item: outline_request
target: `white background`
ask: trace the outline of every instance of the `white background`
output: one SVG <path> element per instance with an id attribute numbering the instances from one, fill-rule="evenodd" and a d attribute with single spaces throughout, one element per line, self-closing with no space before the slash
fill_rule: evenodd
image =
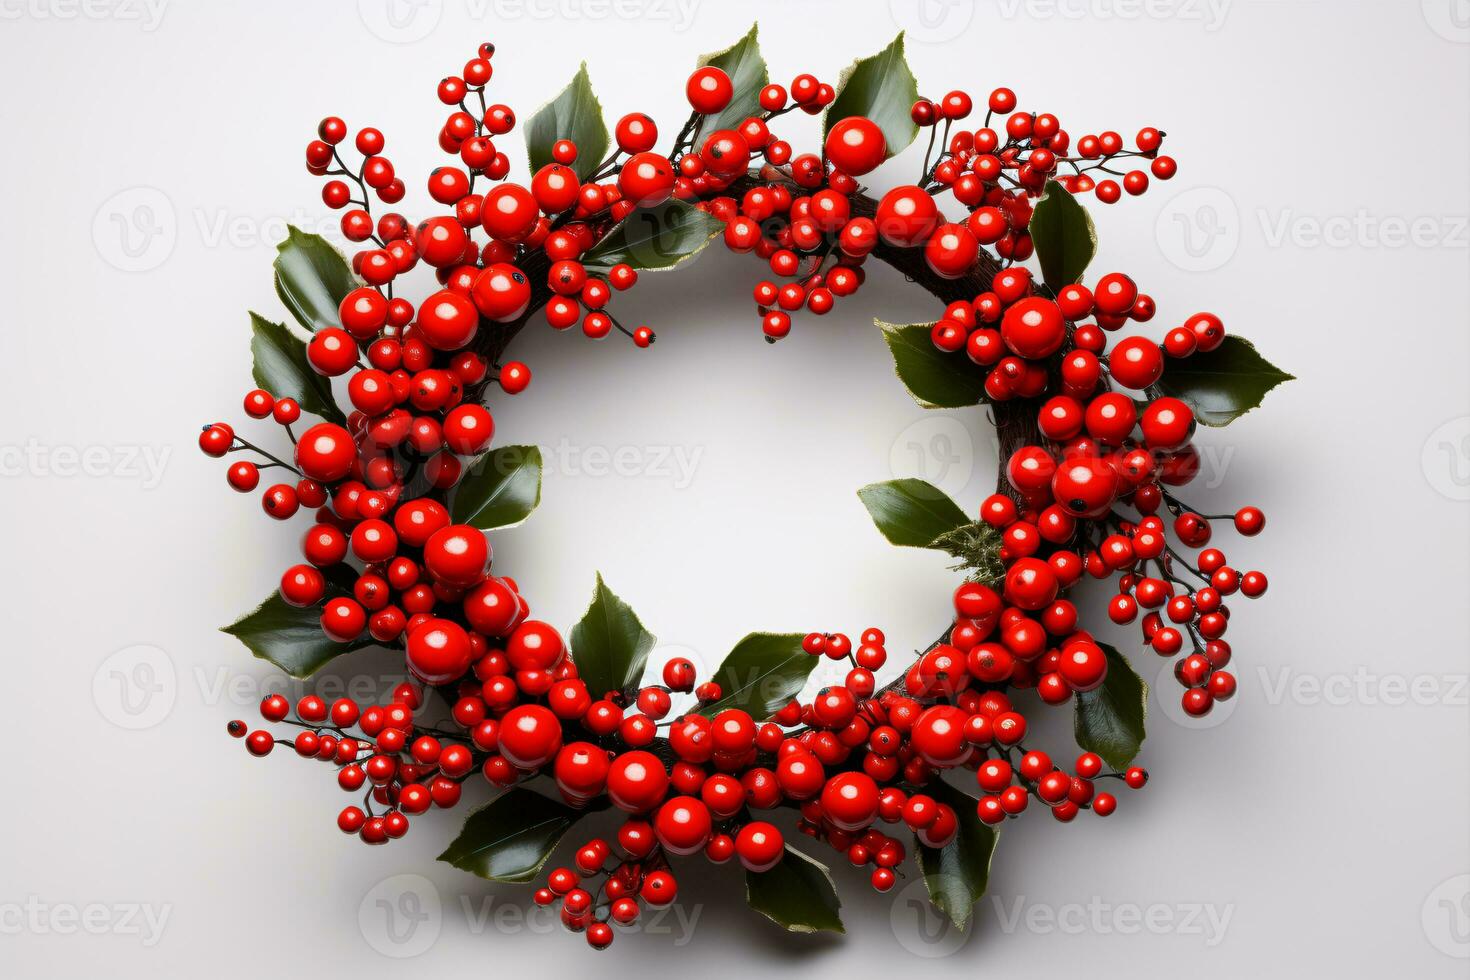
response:
<path id="1" fill-rule="evenodd" d="M 1463 0 L 1233 0 L 778 3 L 642 0 L 263 2 L 0 0 L 0 180 L 10 232 L 0 238 L 7 359 L 0 395 L 4 455 L 7 786 L 0 812 L 0 971 L 11 977 L 357 975 L 404 966 L 449 975 L 598 968 L 722 975 L 759 968 L 831 977 L 896 969 L 971 976 L 1077 969 L 1094 976 L 1465 976 L 1470 948 L 1470 786 L 1466 696 L 1470 430 L 1467 252 L 1470 13 Z M 971 937 L 922 930 L 909 890 L 876 897 L 857 874 L 838 867 L 848 936 L 789 937 L 744 910 L 734 869 L 687 873 L 685 913 L 593 960 L 581 939 L 522 916 L 526 890 L 494 887 L 433 861 L 459 818 L 420 819 L 407 840 L 369 851 L 332 826 L 341 798 L 327 769 L 282 756 L 252 761 L 222 730 L 280 679 L 217 630 L 271 590 L 299 532 L 274 526 L 192 447 L 200 423 L 235 417 L 249 381 L 247 308 L 281 318 L 268 270 L 283 221 L 321 222 L 317 183 L 299 162 L 320 115 L 380 126 L 418 209 L 442 114 L 433 87 L 488 37 L 498 44 L 493 96 L 526 114 L 561 87 L 584 57 L 610 119 L 637 108 L 676 128 L 694 56 L 733 42 L 756 17 L 777 79 L 808 69 L 827 79 L 909 27 L 910 59 L 926 95 L 1006 84 L 1075 133 L 1159 125 L 1181 165 L 1178 179 L 1097 215 L 1102 247 L 1094 273 L 1126 269 L 1159 301 L 1153 334 L 1209 308 L 1298 378 L 1230 428 L 1201 434 L 1208 468 L 1192 496 L 1215 511 L 1258 502 L 1270 517 L 1265 536 L 1226 549 L 1272 576 L 1269 596 L 1235 610 L 1239 699 L 1194 731 L 1156 701 L 1142 758 L 1155 778 L 1111 817 L 1062 826 L 1037 813 L 1006 827 Z M 540 615 L 565 626 L 580 616 L 598 569 L 661 639 L 713 663 L 746 631 L 885 628 L 896 652 L 922 645 L 938 630 L 953 580 L 940 556 L 891 550 L 873 530 L 852 491 L 893 475 L 928 475 L 973 509 L 995 479 L 983 417 L 924 414 L 900 390 L 870 319 L 932 320 L 936 306 L 888 273 L 824 321 L 802 318 L 785 344 L 762 344 L 748 293 L 759 266 L 712 250 L 682 275 L 646 279 L 618 308 L 660 332 L 652 351 L 532 328 L 517 348 L 537 374 L 529 393 L 495 409 L 503 440 L 548 447 L 545 502 L 528 526 L 495 537 L 497 568 L 520 579 Z M 914 177 L 913 151 L 877 174 L 877 188 Z M 632 469 L 599 475 L 598 453 L 621 450 Z M 812 143 L 814 119 L 783 127 L 799 148 Z M 367 657 L 345 669 L 368 677 L 391 666 Z M 686 480 L 664 458 L 694 462 Z"/>

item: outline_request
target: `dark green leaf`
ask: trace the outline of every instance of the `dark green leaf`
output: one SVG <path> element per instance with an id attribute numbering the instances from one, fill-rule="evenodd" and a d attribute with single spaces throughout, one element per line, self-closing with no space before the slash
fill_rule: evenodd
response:
<path id="1" fill-rule="evenodd" d="M 1134 760 L 1145 737 L 1145 719 L 1148 696 L 1147 684 L 1116 649 L 1106 644 L 1099 643 L 1107 658 L 1108 668 L 1103 684 L 1092 691 L 1080 693 L 1075 698 L 1074 731 L 1076 742 L 1083 749 L 1097 753 L 1113 769 L 1124 769 Z"/>
<path id="2" fill-rule="evenodd" d="M 822 931 L 845 933 L 839 914 L 841 904 L 826 866 L 787 846 L 783 860 L 766 872 L 746 872 L 747 901 L 750 907 L 788 931 L 803 933 Z"/>
<path id="3" fill-rule="evenodd" d="M 1224 426 L 1259 405 L 1270 389 L 1295 378 L 1265 360 L 1247 339 L 1228 334 L 1222 344 L 1213 351 L 1196 353 L 1184 359 L 1166 358 L 1164 372 L 1158 386 L 1167 394 L 1179 398 L 1189 404 L 1199 422 L 1209 426 Z"/>
<path id="4" fill-rule="evenodd" d="M 1048 181 L 1045 196 L 1035 205 L 1029 226 L 1036 256 L 1041 267 L 1045 284 L 1055 293 L 1065 286 L 1079 282 L 1096 252 L 1097 238 L 1093 223 L 1086 209 L 1056 181 Z"/>
<path id="5" fill-rule="evenodd" d="M 758 45 L 758 25 L 753 25 L 749 32 L 731 47 L 702 57 L 698 61 L 699 66 L 713 66 L 721 69 L 730 77 L 733 87 L 733 96 L 726 108 L 714 116 L 705 120 L 702 132 L 709 133 L 720 129 L 735 128 L 746 119 L 760 114 L 759 93 L 769 82 L 768 70 Z"/>
<path id="6" fill-rule="evenodd" d="M 933 905 L 961 929 L 965 929 L 971 920 L 974 904 L 985 894 L 992 859 L 999 832 L 980 821 L 977 814 L 977 800 L 937 779 L 924 789 L 925 794 L 954 808 L 960 827 L 955 838 L 943 848 L 929 848 L 916 839 L 917 856 Z"/>
<path id="7" fill-rule="evenodd" d="M 685 202 L 672 199 L 662 205 L 633 211 L 605 237 L 584 255 L 582 261 L 589 271 L 603 272 L 620 263 L 625 263 L 640 271 L 662 271 L 675 268 L 699 252 L 717 235 L 723 232 L 723 224 L 713 216 Z"/>
<path id="8" fill-rule="evenodd" d="M 868 485 L 859 490 L 858 495 L 880 531 L 890 543 L 903 546 L 931 547 L 939 538 L 971 522 L 961 508 L 940 489 L 920 479 L 906 478 Z"/>
<path id="9" fill-rule="evenodd" d="M 723 661 L 712 679 L 720 685 L 723 698 L 703 711 L 709 718 L 721 711 L 733 708 L 744 710 L 757 720 L 769 718 L 800 691 L 820 658 L 809 655 L 801 647 L 802 634 L 752 633 L 743 638 Z"/>
<path id="10" fill-rule="evenodd" d="M 352 273 L 349 264 L 339 251 L 320 236 L 304 232 L 289 225 L 287 237 L 278 247 L 278 255 L 274 264 L 277 293 L 301 325 L 313 332 L 328 326 L 340 326 L 339 307 L 342 299 L 361 284 Z"/>
<path id="11" fill-rule="evenodd" d="M 569 84 L 555 99 L 537 110 L 526 123 L 524 132 L 532 174 L 553 161 L 551 148 L 558 139 L 569 139 L 577 145 L 578 154 L 572 167 L 581 180 L 591 175 L 606 156 L 610 145 L 609 135 L 602 116 L 602 108 L 591 87 L 585 62 Z"/>
<path id="12" fill-rule="evenodd" d="M 984 384 L 986 372 L 976 365 L 962 352 L 945 352 L 935 347 L 931 338 L 932 324 L 895 325 L 876 319 L 875 323 L 881 330 L 895 363 L 896 373 L 916 402 L 924 408 L 956 408 L 977 405 L 985 400 Z"/>
<path id="13" fill-rule="evenodd" d="M 291 397 L 299 403 L 303 411 L 340 423 L 345 420 L 333 397 L 329 380 L 310 368 L 306 354 L 306 344 L 282 324 L 271 322 L 251 312 L 252 336 L 253 377 L 256 385 L 278 397 Z"/>
<path id="14" fill-rule="evenodd" d="M 913 103 L 919 98 L 916 80 L 905 60 L 903 35 L 901 31 L 891 44 L 876 55 L 856 61 L 840 75 L 835 100 L 826 110 L 823 120 L 824 137 L 836 123 L 847 117 L 867 116 L 883 131 L 887 147 L 886 156 L 895 156 L 912 142 L 919 129 L 910 115 Z"/>
<path id="15" fill-rule="evenodd" d="M 287 604 L 278 593 L 272 593 L 258 608 L 222 630 L 242 641 L 256 657 L 266 660 L 295 677 L 308 678 L 336 656 L 371 645 L 372 641 L 367 636 L 349 643 L 338 643 L 327 637 L 320 625 L 321 607 L 300 608 Z"/>
<path id="16" fill-rule="evenodd" d="M 506 527 L 519 523 L 527 518 L 539 504 L 541 490 L 542 456 L 537 446 L 502 446 L 486 453 L 473 462 L 459 484 L 450 494 L 449 503 L 454 522 L 470 524 L 483 530 Z"/>
<path id="17" fill-rule="evenodd" d="M 510 789 L 468 816 L 459 834 L 437 858 L 460 869 L 496 881 L 522 883 L 534 880 L 561 837 L 584 813 L 528 789 L 518 787 Z"/>
<path id="18" fill-rule="evenodd" d="M 648 654 L 656 642 L 654 635 L 648 632 L 632 609 L 608 588 L 599 572 L 592 602 L 586 614 L 570 631 L 571 649 L 580 676 L 595 699 L 611 691 L 622 691 L 639 684 Z"/>

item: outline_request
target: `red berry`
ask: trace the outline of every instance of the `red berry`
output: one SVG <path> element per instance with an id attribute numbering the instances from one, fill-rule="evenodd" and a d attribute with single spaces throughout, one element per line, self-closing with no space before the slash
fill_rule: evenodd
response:
<path id="1" fill-rule="evenodd" d="M 476 585 L 483 579 L 490 562 L 490 547 L 483 531 L 469 525 L 450 525 L 434 532 L 424 544 L 424 565 L 435 579 L 447 585 L 465 587 Z"/>
<path id="2" fill-rule="evenodd" d="M 882 130 L 870 118 L 854 116 L 842 119 L 829 129 L 824 145 L 826 158 L 841 171 L 852 176 L 861 176 L 875 170 L 887 157 L 887 145 Z"/>
<path id="3" fill-rule="evenodd" d="M 925 243 L 940 224 L 942 219 L 934 200 L 927 192 L 914 185 L 904 185 L 893 188 L 885 194 L 876 208 L 875 221 L 878 235 L 888 244 L 901 247 L 908 247 Z"/>
<path id="4" fill-rule="evenodd" d="M 765 821 L 752 821 L 740 829 L 735 844 L 737 856 L 746 870 L 757 873 L 768 871 L 781 861 L 784 855 L 784 839 L 779 829 Z"/>
<path id="5" fill-rule="evenodd" d="M 531 704 L 515 707 L 502 718 L 498 734 L 499 752 L 516 768 L 528 771 L 539 769 L 555 758 L 562 747 L 562 733 L 561 722 L 552 711 L 543 706 Z"/>
<path id="6" fill-rule="evenodd" d="M 430 618 L 410 631 L 407 641 L 407 667 L 417 677 L 427 684 L 444 684 L 462 677 L 470 666 L 472 654 L 470 638 L 461 626 L 449 620 Z"/>
<path id="7" fill-rule="evenodd" d="M 722 69 L 712 66 L 704 66 L 692 73 L 686 85 L 686 95 L 690 104 L 694 111 L 704 115 L 712 115 L 721 112 L 730 102 L 733 96 L 733 85 L 730 78 Z"/>
<path id="8" fill-rule="evenodd" d="M 649 751 L 635 750 L 618 755 L 613 761 L 608 774 L 607 789 L 609 797 L 616 807 L 632 813 L 640 813 L 650 810 L 663 800 L 669 785 L 668 775 L 661 761 Z"/>

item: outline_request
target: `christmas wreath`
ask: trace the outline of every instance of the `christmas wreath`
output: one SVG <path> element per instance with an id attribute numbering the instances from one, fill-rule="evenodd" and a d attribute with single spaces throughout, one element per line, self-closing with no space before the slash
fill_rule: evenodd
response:
<path id="1" fill-rule="evenodd" d="M 585 70 L 521 126 L 531 179 L 516 182 L 502 140 L 519 126 L 512 108 L 488 101 L 495 46 L 486 43 L 436 90 L 448 113 L 438 140 L 453 160 L 429 174 L 427 191 L 446 211 L 416 224 L 388 207 L 406 196 L 379 131 L 325 118 L 305 157 L 354 252 L 349 261 L 323 239 L 292 228 L 275 261 L 276 289 L 296 326 L 252 314 L 253 389 L 244 396 L 245 415 L 281 426 L 293 449 L 279 457 L 220 421 L 200 433 L 204 453 L 230 459 L 227 482 L 259 497 L 272 519 L 311 514 L 297 563 L 260 607 L 226 628 L 256 655 L 303 679 L 347 652 L 374 645 L 403 650 L 405 678 L 385 704 L 272 694 L 260 706 L 266 728 L 227 724 L 253 756 L 283 750 L 328 766 L 354 801 L 336 816 L 339 829 L 369 844 L 388 844 L 430 809 L 457 807 L 467 781 L 488 780 L 497 795 L 471 813 L 439 859 L 488 879 L 536 884 L 533 898 L 600 949 L 644 910 L 674 901 L 681 861 L 741 862 L 751 906 L 791 931 L 842 930 L 829 870 L 790 840 L 794 831 L 834 850 L 886 892 L 912 858 L 938 910 L 963 927 L 984 890 L 999 824 L 1035 809 L 1065 823 L 1086 812 L 1106 818 L 1148 775 L 1133 763 L 1143 740 L 1147 687 L 1127 658 L 1082 623 L 1069 593 L 1084 579 L 1112 580 L 1109 620 L 1140 625 L 1144 646 L 1175 663 L 1184 711 L 1197 716 L 1236 693 L 1227 634 L 1232 602 L 1267 590 L 1263 573 L 1237 570 L 1211 539 L 1221 523 L 1248 537 L 1265 526 L 1260 509 L 1203 515 L 1177 495 L 1200 470 L 1196 426 L 1225 426 L 1287 378 L 1210 313 L 1194 313 L 1157 340 L 1108 333 L 1155 318 L 1155 301 L 1118 271 L 1084 280 L 1097 244 L 1083 198 L 1111 205 L 1176 174 L 1158 129 L 1071 137 L 1055 115 L 1020 111 L 1013 91 L 996 88 L 980 107 L 963 91 L 921 99 L 899 39 L 828 84 L 809 74 L 772 84 L 753 29 L 732 47 L 701 59 L 685 87 L 692 112 L 662 152 L 656 122 L 632 111 L 609 132 Z M 858 491 L 879 530 L 892 544 L 948 551 L 964 573 L 940 636 L 886 684 L 883 631 L 748 634 L 706 679 L 685 659 L 648 664 L 655 637 L 598 576 L 589 612 L 566 632 L 534 618 L 518 583 L 491 562 L 491 532 L 526 519 L 539 501 L 541 459 L 536 447 L 495 445 L 492 404 L 529 388 L 531 369 L 505 356 L 510 341 L 530 322 L 651 346 L 653 330 L 620 322 L 614 298 L 648 272 L 671 270 L 716 240 L 767 265 L 753 295 L 765 340 L 786 337 L 798 310 L 821 316 L 859 291 L 876 260 L 934 296 L 935 323 L 879 324 L 903 385 L 926 408 L 988 407 L 1001 445 L 999 491 L 965 508 L 923 480 L 897 479 Z M 1080 754 L 1052 754 L 1027 742 L 1027 716 L 1068 705 Z M 928 144 L 919 180 L 870 196 L 860 182 L 919 136 Z M 620 811 L 616 833 L 578 842 L 570 865 L 542 873 L 550 854 L 588 813 Z M 790 112 L 821 116 L 821 151 L 798 153 L 776 133 Z M 847 662 L 845 682 L 799 697 L 821 658 Z M 395 288 L 420 262 L 434 270 L 438 288 L 414 302 Z"/>

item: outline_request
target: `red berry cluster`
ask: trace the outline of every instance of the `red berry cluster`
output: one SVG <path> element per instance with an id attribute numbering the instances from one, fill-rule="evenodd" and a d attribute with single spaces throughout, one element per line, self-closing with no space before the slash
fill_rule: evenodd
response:
<path id="1" fill-rule="evenodd" d="M 1060 822 L 1117 808 L 1101 780 L 1142 787 L 1144 770 L 1107 771 L 1099 755 L 1084 751 L 1069 769 L 1025 743 L 1028 725 L 1016 692 L 1034 688 L 1043 704 L 1062 704 L 1105 683 L 1110 661 L 1066 594 L 1081 578 L 1119 576 L 1109 618 L 1129 624 L 1142 606 L 1144 640 L 1177 663 L 1186 710 L 1197 715 L 1233 693 L 1225 598 L 1265 592 L 1264 575 L 1237 572 L 1210 543 L 1213 521 L 1174 496 L 1199 470 L 1191 408 L 1158 388 L 1166 360 L 1215 350 L 1226 338 L 1219 318 L 1196 313 L 1158 344 L 1132 335 L 1107 348 L 1107 332 L 1154 317 L 1154 302 L 1121 273 L 1052 290 L 1015 263 L 1032 255 L 1031 203 L 1052 179 L 1111 204 L 1120 185 L 1089 176 L 1126 159 L 1145 159 L 1158 180 L 1175 173 L 1157 130 L 1141 130 L 1131 151 L 1112 131 L 1072 141 L 1055 116 L 1018 112 L 1010 89 L 992 92 L 983 128 L 954 128 L 974 107 L 963 91 L 912 105 L 912 121 L 931 130 L 922 179 L 871 200 L 856 183 L 890 155 L 882 127 L 862 115 L 834 121 L 820 153 L 797 154 L 769 125 L 793 109 L 816 115 L 834 103 L 835 90 L 808 73 L 759 91 L 759 111 L 732 128 L 704 129 L 734 99 L 734 82 L 713 65 L 694 71 L 685 90 L 693 111 L 667 155 L 657 152 L 658 126 L 638 111 L 618 119 L 609 159 L 579 170 L 577 144 L 561 138 L 527 185 L 507 181 L 511 162 L 495 143 L 517 125 L 513 110 L 486 100 L 494 46 L 487 43 L 436 91 L 449 111 L 438 142 L 456 160 L 429 175 L 429 195 L 450 211 L 415 224 L 394 211 L 373 218 L 370 197 L 391 206 L 405 196 L 378 129 L 357 131 L 355 167 L 342 156 L 348 125 L 329 116 L 305 155 L 355 252 L 351 265 L 363 283 L 341 299 L 337 323 L 316 329 L 304 353 L 311 370 L 343 382 L 352 413 L 297 430 L 301 404 L 257 388 L 244 397 L 245 414 L 282 425 L 295 453 L 283 460 L 215 422 L 198 439 L 206 455 L 255 454 L 228 467 L 229 485 L 252 493 L 268 468 L 294 475 L 263 490 L 262 507 L 277 520 L 312 511 L 299 562 L 283 572 L 278 594 L 290 606 L 320 610 L 321 631 L 335 643 L 401 646 L 410 677 L 383 706 L 344 700 L 265 698 L 262 718 L 301 729 L 290 740 L 229 723 L 255 756 L 281 745 L 336 766 L 338 785 L 365 798 L 338 814 L 340 829 L 375 845 L 404 835 L 410 816 L 454 806 L 475 771 L 496 788 L 548 776 L 570 806 L 606 802 L 626 815 L 613 840 L 591 839 L 534 896 L 600 949 L 645 906 L 666 906 L 678 892 L 670 858 L 699 854 L 761 873 L 783 859 L 785 839 L 766 811 L 797 809 L 799 832 L 824 841 L 888 891 L 908 849 L 880 825 L 903 826 L 925 847 L 943 847 L 958 834 L 961 817 L 936 789 L 946 771 L 974 772 L 978 819 L 992 825 L 1038 801 Z M 534 619 L 514 579 L 491 573 L 492 549 L 483 530 L 453 521 L 446 496 L 494 439 L 494 420 L 479 395 L 492 378 L 511 396 L 527 389 L 530 369 L 499 357 L 516 328 L 542 306 L 549 324 L 600 339 L 617 329 L 645 348 L 654 340 L 649 327 L 624 328 L 607 305 L 639 279 L 633 266 L 582 261 L 628 214 L 673 200 L 688 201 L 722 221 L 726 246 L 765 259 L 774 277 L 754 288 L 767 340 L 787 335 L 795 310 L 823 314 L 860 287 L 870 254 L 896 263 L 910 253 L 941 283 L 999 269 L 979 294 L 949 304 L 931 332 L 936 348 L 969 355 L 994 406 L 1015 403 L 1031 427 L 1005 465 L 1006 490 L 983 501 L 979 521 L 999 534 L 1003 575 L 956 589 L 953 622 L 891 685 L 876 681 L 888 658 L 883 632 L 809 634 L 805 653 L 850 664 L 844 681 L 762 717 L 717 705 L 726 693 L 682 658 L 662 665 L 662 684 L 625 691 L 589 690 L 557 629 Z M 439 288 L 415 305 L 393 289 L 421 261 L 434 270 Z M 1232 517 L 1240 534 L 1258 534 L 1265 517 L 1249 506 Z M 429 722 L 425 690 L 446 696 L 448 719 Z M 969 215 L 949 222 L 936 199 L 949 191 Z M 1150 177 L 1139 169 L 1123 175 L 1122 190 L 1142 194 Z M 698 702 L 675 716 L 674 694 Z"/>
<path id="2" fill-rule="evenodd" d="M 1002 534 L 1008 600 L 1024 611 L 1039 611 L 1085 573 L 1097 579 L 1119 574 L 1119 592 L 1108 609 L 1115 623 L 1133 622 L 1139 606 L 1166 613 L 1150 612 L 1143 621 L 1144 638 L 1161 657 L 1180 654 L 1187 632 L 1195 648 L 1178 663 L 1185 711 L 1198 716 L 1235 692 L 1234 676 L 1221 670 L 1229 660 L 1229 647 L 1222 638 L 1230 617 L 1224 598 L 1237 592 L 1254 599 L 1267 589 L 1262 572 L 1236 573 L 1217 549 L 1204 550 L 1193 564 L 1167 540 L 1170 529 L 1183 549 L 1203 549 L 1212 536 L 1211 518 L 1188 507 L 1168 488 L 1186 485 L 1200 472 L 1200 457 L 1192 442 L 1197 420 L 1187 403 L 1157 391 L 1167 357 L 1180 358 L 1217 349 L 1226 337 L 1221 320 L 1208 312 L 1191 316 L 1159 345 L 1140 336 L 1128 336 L 1107 349 L 1107 334 L 1130 320 L 1147 321 L 1155 306 L 1127 276 L 1115 272 L 1099 278 L 1094 290 L 1074 283 L 1051 297 L 1037 294 L 1028 271 L 1011 267 L 995 277 L 993 288 L 969 303 L 953 302 L 931 332 L 937 348 L 964 351 L 978 366 L 989 369 L 984 386 L 993 403 L 1022 398 L 1041 402 L 1035 418 L 1039 441 L 1014 449 L 1003 472 L 1013 494 L 995 494 L 982 505 L 981 517 Z M 1036 684 L 1042 699 L 1058 704 L 1079 688 L 1064 671 L 1048 670 L 1046 662 L 1010 677 L 1011 685 Z M 1235 516 L 1236 527 L 1252 536 L 1265 527 L 1262 512 L 1249 506 Z M 1067 630 L 1076 623 L 1075 609 L 1045 611 Z M 1027 661 L 1043 649 L 1023 641 L 1006 646 Z M 1071 642 L 1063 640 L 1060 664 L 1078 671 Z M 1157 513 L 1162 506 L 1174 517 L 1171 529 Z M 1058 634 L 1044 618 L 1039 636 Z M 1102 663 L 1095 645 L 1084 660 Z M 1143 400 L 1113 388 L 1113 384 L 1142 394 Z M 1137 518 L 1114 509 L 1131 507 Z"/>

